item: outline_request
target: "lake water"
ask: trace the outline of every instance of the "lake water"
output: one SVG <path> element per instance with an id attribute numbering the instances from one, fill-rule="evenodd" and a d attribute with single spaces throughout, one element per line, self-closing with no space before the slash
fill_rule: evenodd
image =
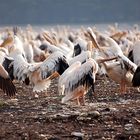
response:
<path id="1" fill-rule="evenodd" d="M 17 25 L 22 24 L 26 25 L 29 24 L 33 25 L 56 24 L 62 25 L 69 24 L 85 24 L 106 23 L 115 22 L 124 23 L 135 22 L 140 21 L 140 0 L 10 0 L 0 0 L 0 25 Z"/>

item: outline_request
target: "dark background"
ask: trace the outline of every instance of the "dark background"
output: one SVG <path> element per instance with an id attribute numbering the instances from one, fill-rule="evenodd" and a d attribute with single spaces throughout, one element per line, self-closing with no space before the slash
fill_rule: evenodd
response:
<path id="1" fill-rule="evenodd" d="M 0 0 L 0 25 L 23 24 L 23 25 L 27 24 L 38 25 L 44 24 L 42 25 L 53 24 L 84 24 L 101 23 L 120 22 L 118 23 L 126 22 L 124 23 L 135 22 L 139 22 L 140 18 L 140 0 Z"/>

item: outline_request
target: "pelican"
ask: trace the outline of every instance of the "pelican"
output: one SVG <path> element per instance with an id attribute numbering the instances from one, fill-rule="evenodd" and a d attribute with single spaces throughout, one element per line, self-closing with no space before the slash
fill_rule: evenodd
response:
<path id="1" fill-rule="evenodd" d="M 14 37 L 12 38 L 12 42 L 13 44 L 8 48 L 9 54 L 9 56 L 13 58 L 13 62 L 12 64 L 13 68 L 13 72 L 14 78 L 28 85 L 31 84 L 33 87 L 33 91 L 36 92 L 41 92 L 45 90 L 49 87 L 51 80 L 52 79 L 59 75 L 61 75 L 69 66 L 67 62 L 66 58 L 63 53 L 62 53 L 58 51 L 55 52 L 50 55 L 48 56 L 50 57 L 45 58 L 45 60 L 41 62 L 36 62 L 28 63 L 28 61 L 27 61 L 23 47 L 23 43 L 19 37 L 14 32 Z"/>
<path id="2" fill-rule="evenodd" d="M 82 64 L 79 62 L 78 61 L 73 64 L 60 76 L 59 83 L 60 86 L 59 93 L 60 91 L 63 92 L 59 94 L 65 94 L 65 95 L 62 99 L 62 103 L 66 103 L 67 101 L 77 99 L 78 106 L 79 105 L 81 104 L 79 99 L 80 99 L 81 96 L 83 100 L 83 105 L 84 103 L 84 95 L 85 95 L 91 86 L 92 89 L 94 93 L 94 89 L 95 77 L 98 70 L 98 65 L 94 59 L 90 58 L 86 61 L 86 62 Z"/>
<path id="3" fill-rule="evenodd" d="M 135 88 L 136 87 L 140 86 L 140 75 L 139 77 L 140 73 L 140 69 L 139 62 L 140 62 L 139 57 L 139 52 L 138 54 L 139 50 L 139 42 L 137 42 L 137 45 L 136 43 L 134 48 L 136 49 L 133 50 L 135 55 L 134 56 L 134 62 L 136 63 L 134 63 L 127 58 L 127 57 L 123 55 L 123 53 L 121 52 L 117 43 L 115 44 L 115 42 L 113 47 L 115 46 L 116 50 L 116 54 L 114 53 L 117 57 L 118 54 L 118 58 L 122 60 L 119 61 L 123 61 L 124 65 L 126 65 L 128 67 L 128 71 L 129 70 L 133 73 L 132 84 Z M 107 40 L 111 42 L 113 40 L 109 39 L 111 40 Z"/>
<path id="4" fill-rule="evenodd" d="M 116 61 L 104 62 L 103 61 L 99 64 L 102 65 L 101 67 L 103 66 L 105 70 L 108 77 L 117 83 L 120 84 L 120 93 L 125 93 L 126 91 L 126 86 L 130 87 L 132 86 L 132 82 L 133 74 L 129 71 L 127 69 L 123 69 L 122 66 L 122 64 L 118 61 Z"/>
<path id="5" fill-rule="evenodd" d="M 106 35 L 100 35 L 100 41 L 102 41 L 101 44 L 107 45 L 107 51 L 106 53 L 106 49 L 102 49 L 99 44 L 95 37 L 92 35 L 94 34 L 91 29 L 90 31 L 88 28 L 88 32 L 91 39 L 93 43 L 96 48 L 107 56 L 108 56 L 108 54 L 111 56 L 117 56 L 119 61 L 119 67 L 118 64 L 115 62 L 114 64 L 110 65 L 111 69 L 108 74 L 117 82 L 118 82 L 123 90 L 122 92 L 125 92 L 125 85 L 127 80 L 129 84 L 127 85 L 138 86 L 140 85 L 139 68 L 140 70 L 139 66 L 138 66 L 127 58 L 123 53 L 121 49 L 117 43 L 110 37 Z M 107 70 L 107 64 L 104 63 L 104 64 Z M 127 65 L 127 69 L 126 67 Z M 108 52 L 109 50 L 109 53 Z M 113 68 L 114 67 L 116 68 Z M 117 75 L 114 75 L 115 74 Z"/>
<path id="6" fill-rule="evenodd" d="M 33 87 L 33 91 L 36 92 L 40 92 L 45 90 L 49 87 L 50 83 L 50 80 L 54 78 L 58 75 L 61 75 L 68 67 L 69 66 L 64 55 L 60 52 L 55 52 L 52 54 L 42 62 L 34 63 L 28 63 L 24 57 L 22 56 L 21 52 L 17 49 L 16 49 L 11 52 L 12 56 L 14 59 L 14 65 L 13 63 L 14 71 L 14 77 L 18 79 L 20 81 L 24 82 L 28 85 L 30 82 Z"/>

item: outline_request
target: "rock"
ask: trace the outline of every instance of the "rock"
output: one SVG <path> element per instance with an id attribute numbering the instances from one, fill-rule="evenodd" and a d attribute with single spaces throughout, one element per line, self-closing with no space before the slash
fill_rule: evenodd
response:
<path id="1" fill-rule="evenodd" d="M 139 120 L 135 118 L 135 120 L 138 122 L 136 123 L 140 123 L 140 120 Z"/>
<path id="2" fill-rule="evenodd" d="M 39 98 L 39 95 L 37 94 L 34 95 L 35 98 Z"/>
<path id="3" fill-rule="evenodd" d="M 133 124 L 126 124 L 124 127 L 124 129 L 128 131 L 132 131 L 133 129 Z"/>
<path id="4" fill-rule="evenodd" d="M 93 118 L 98 118 L 101 114 L 97 111 L 92 111 L 87 114 Z"/>
<path id="5" fill-rule="evenodd" d="M 119 111 L 118 110 L 117 108 L 112 107 L 111 106 L 110 111 L 115 112 Z"/>
<path id="6" fill-rule="evenodd" d="M 0 107 L 7 106 L 8 104 L 9 103 L 3 102 L 5 101 L 0 101 Z"/>
<path id="7" fill-rule="evenodd" d="M 84 134 L 80 132 L 72 132 L 71 135 L 73 136 L 80 137 L 84 137 Z"/>
<path id="8" fill-rule="evenodd" d="M 77 120 L 82 121 L 87 121 L 91 120 L 91 117 L 88 117 L 81 116 L 77 117 Z"/>

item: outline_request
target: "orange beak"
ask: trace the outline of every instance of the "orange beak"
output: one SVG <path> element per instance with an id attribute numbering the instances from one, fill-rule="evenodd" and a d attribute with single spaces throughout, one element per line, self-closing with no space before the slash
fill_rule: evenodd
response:
<path id="1" fill-rule="evenodd" d="M 5 47 L 13 43 L 13 38 L 12 37 L 8 37 L 8 38 L 4 40 L 4 41 L 0 46 L 1 47 Z"/>
<path id="2" fill-rule="evenodd" d="M 87 35 L 86 33 L 85 35 L 90 38 L 94 47 L 100 50 L 100 47 L 98 43 L 91 33 L 92 32 L 87 31 Z"/>
<path id="3" fill-rule="evenodd" d="M 100 59 L 96 60 L 99 62 L 97 63 L 102 63 L 108 61 L 114 60 L 118 58 L 117 57 L 114 57 L 110 58 Z"/>

